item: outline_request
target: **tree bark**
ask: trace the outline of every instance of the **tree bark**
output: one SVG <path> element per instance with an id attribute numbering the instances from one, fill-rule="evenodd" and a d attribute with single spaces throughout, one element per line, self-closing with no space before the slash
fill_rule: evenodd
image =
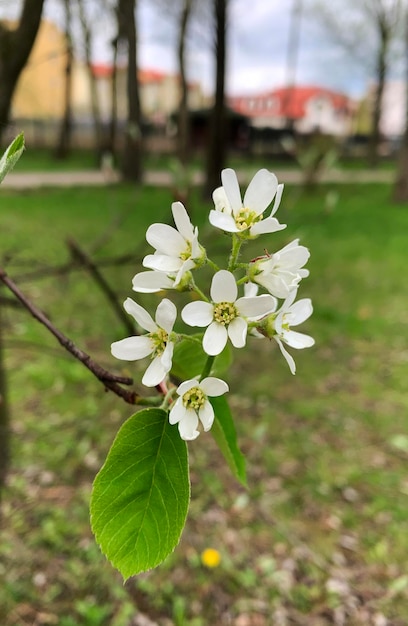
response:
<path id="1" fill-rule="evenodd" d="M 100 162 L 103 149 L 103 139 L 101 119 L 97 85 L 96 78 L 92 66 L 92 33 L 88 23 L 84 7 L 83 0 L 77 0 L 78 4 L 80 21 L 85 45 L 85 57 L 89 80 L 91 100 L 92 115 L 95 135 L 95 145 L 98 163 Z"/>
<path id="2" fill-rule="evenodd" d="M 226 34 L 227 8 L 228 0 L 213 0 L 216 32 L 215 54 L 216 58 L 216 74 L 215 97 L 214 104 L 210 118 L 209 139 L 207 151 L 206 180 L 204 191 L 205 197 L 209 197 L 214 189 L 220 185 L 220 174 L 225 165 L 227 150 L 227 133 L 226 124 L 227 120 L 225 104 L 225 82 L 226 60 Z"/>
<path id="3" fill-rule="evenodd" d="M 73 53 L 71 29 L 71 11 L 70 0 L 64 0 L 65 16 L 66 61 L 65 76 L 64 110 L 57 144 L 54 153 L 55 158 L 60 159 L 65 159 L 68 155 L 70 151 L 71 145 L 72 117 L 72 77 Z"/>
<path id="4" fill-rule="evenodd" d="M 12 99 L 19 76 L 27 61 L 36 37 L 40 23 L 44 0 L 25 0 L 23 6 L 17 29 L 12 31 L 3 24 L 0 25 L 0 142 L 3 133 L 8 124 Z"/>
<path id="5" fill-rule="evenodd" d="M 405 128 L 399 153 L 397 168 L 397 174 L 393 191 L 393 201 L 400 203 L 408 203 L 408 9 L 405 16 L 405 73 L 405 89 L 406 93 L 405 110 Z"/>
<path id="6" fill-rule="evenodd" d="M 6 482 L 7 475 L 10 461 L 10 422 L 9 409 L 7 399 L 6 368 L 4 359 L 3 342 L 3 334 L 2 329 L 3 327 L 1 305 L 0 308 L 0 504 L 1 506 L 2 496 Z"/>
<path id="7" fill-rule="evenodd" d="M 388 26 L 384 20 L 379 19 L 378 24 L 380 39 L 380 46 L 378 51 L 376 80 L 377 86 L 375 93 L 374 104 L 372 116 L 372 129 L 368 149 L 368 163 L 370 167 L 376 167 L 378 164 L 378 152 L 380 140 L 380 123 L 382 111 L 382 104 L 387 71 L 387 56 L 390 40 L 390 34 Z"/>
<path id="8" fill-rule="evenodd" d="M 183 166 L 187 164 L 189 153 L 189 122 L 188 99 L 188 88 L 186 76 L 185 59 L 185 49 L 186 35 L 188 23 L 191 12 L 191 8 L 192 0 L 184 0 L 184 4 L 182 9 L 180 23 L 178 45 L 178 56 L 180 79 L 180 97 L 178 121 L 178 156 L 180 161 Z"/>
<path id="9" fill-rule="evenodd" d="M 128 49 L 127 88 L 128 112 L 127 126 L 125 133 L 125 143 L 122 157 L 121 170 L 122 175 L 125 180 L 141 183 L 142 175 L 142 144 L 141 115 L 139 91 L 137 71 L 138 70 L 137 55 L 137 32 L 135 15 L 136 7 L 136 0 L 119 0 L 118 10 L 119 28 L 120 37 L 126 40 Z"/>

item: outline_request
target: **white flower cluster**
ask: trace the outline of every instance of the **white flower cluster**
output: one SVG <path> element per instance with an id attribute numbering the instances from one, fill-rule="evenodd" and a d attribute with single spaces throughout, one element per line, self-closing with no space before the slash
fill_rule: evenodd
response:
<path id="1" fill-rule="evenodd" d="M 276 232 L 286 228 L 274 216 L 279 207 L 283 191 L 274 174 L 264 169 L 257 172 L 251 181 L 242 199 L 236 173 L 231 169 L 224 169 L 221 175 L 222 185 L 212 193 L 215 207 L 210 211 L 209 220 L 214 227 L 231 234 L 232 246 L 227 269 L 221 269 L 207 257 L 207 252 L 198 240 L 198 229 L 192 225 L 186 210 L 179 201 L 172 204 L 172 213 L 176 228 L 163 224 L 154 223 L 147 229 L 146 240 L 156 250 L 143 259 L 143 266 L 149 269 L 133 277 L 133 290 L 140 293 L 150 293 L 172 289 L 195 292 L 201 298 L 185 305 L 181 312 L 181 318 L 188 326 L 205 328 L 201 345 L 210 360 L 223 351 L 228 341 L 236 348 L 244 348 L 248 334 L 261 338 L 275 339 L 293 374 L 296 370 L 294 360 L 283 344 L 299 349 L 313 346 L 314 338 L 291 329 L 310 317 L 313 309 L 310 298 L 295 301 L 300 280 L 310 274 L 304 267 L 309 257 L 309 251 L 296 239 L 277 252 L 259 257 L 245 264 L 238 260 L 242 244 L 263 234 Z M 177 315 L 176 306 L 166 297 L 158 305 L 154 321 L 148 312 L 128 297 L 124 304 L 125 309 L 148 334 L 130 337 L 112 343 L 111 350 L 115 358 L 130 361 L 150 356 L 152 360 L 143 377 L 142 383 L 150 388 L 164 383 L 171 369 L 174 346 L 177 341 L 189 339 L 173 331 Z M 171 404 L 169 419 L 171 424 L 178 424 L 180 435 L 185 440 L 195 439 L 199 434 L 198 425 L 200 421 L 205 432 L 211 428 L 214 418 L 214 410 L 208 399 L 228 392 L 228 383 L 209 375 L 210 366 L 201 376 L 182 382 L 176 390 L 179 398 Z M 208 297 L 196 286 L 192 272 L 207 263 L 215 270 Z M 264 213 L 274 200 L 270 216 L 264 218 Z M 267 293 L 258 294 L 259 287 L 263 288 Z M 243 295 L 238 295 L 242 285 Z M 278 299 L 284 302 L 278 307 Z M 242 277 L 235 278 L 239 271 Z"/>

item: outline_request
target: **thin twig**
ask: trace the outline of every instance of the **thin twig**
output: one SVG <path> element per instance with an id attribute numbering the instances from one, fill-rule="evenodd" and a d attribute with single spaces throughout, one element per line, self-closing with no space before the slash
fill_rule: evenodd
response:
<path id="1" fill-rule="evenodd" d="M 108 283 L 97 266 L 85 251 L 83 251 L 76 241 L 72 239 L 68 239 L 67 244 L 73 257 L 73 259 L 79 262 L 87 269 L 106 297 L 118 318 L 123 324 L 130 335 L 135 335 L 135 330 L 133 324 L 121 305 L 119 304 L 117 295 Z"/>
<path id="2" fill-rule="evenodd" d="M 135 391 L 123 389 L 120 385 L 133 385 L 132 378 L 117 376 L 111 373 L 92 360 L 90 356 L 76 346 L 73 342 L 54 326 L 41 310 L 40 310 L 31 302 L 28 299 L 14 282 L 1 267 L 0 269 L 0 279 L 17 298 L 21 303 L 31 314 L 38 321 L 45 326 L 50 333 L 58 340 L 60 344 L 78 360 L 108 389 L 112 391 L 129 404 L 137 404 L 138 395 Z"/>

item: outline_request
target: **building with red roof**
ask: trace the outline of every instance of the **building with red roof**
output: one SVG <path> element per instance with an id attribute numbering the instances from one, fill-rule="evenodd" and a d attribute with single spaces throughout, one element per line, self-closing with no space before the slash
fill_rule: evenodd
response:
<path id="1" fill-rule="evenodd" d="M 320 132 L 331 135 L 344 136 L 350 132 L 354 108 L 354 103 L 347 95 L 317 86 L 288 86 L 257 94 L 229 98 L 229 106 L 238 113 L 245 115 L 250 118 L 252 126 L 260 128 L 269 128 L 282 129 L 289 126 L 300 133 Z"/>

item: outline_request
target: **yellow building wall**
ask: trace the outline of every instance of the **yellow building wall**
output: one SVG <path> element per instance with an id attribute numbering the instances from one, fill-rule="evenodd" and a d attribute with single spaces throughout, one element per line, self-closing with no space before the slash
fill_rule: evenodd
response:
<path id="1" fill-rule="evenodd" d="M 12 118 L 60 118 L 63 112 L 66 56 L 65 36 L 53 22 L 42 20 L 39 31 L 27 64 L 20 76 L 12 102 Z"/>

